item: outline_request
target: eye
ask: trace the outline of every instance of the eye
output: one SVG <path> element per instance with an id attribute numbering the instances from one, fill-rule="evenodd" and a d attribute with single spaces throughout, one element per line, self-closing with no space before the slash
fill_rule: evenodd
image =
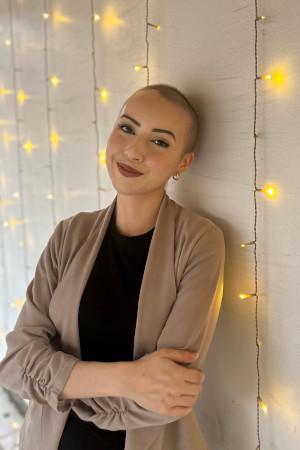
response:
<path id="1" fill-rule="evenodd" d="M 164 145 L 159 144 L 159 146 L 164 147 L 166 148 L 170 146 L 167 142 L 164 141 L 159 139 L 156 139 L 152 142 L 159 142 L 163 144 Z M 121 124 L 117 126 L 123 131 L 128 134 L 128 132 L 123 130 L 124 127 L 132 131 L 132 128 L 129 126 L 125 124 Z"/>
<path id="2" fill-rule="evenodd" d="M 164 145 L 161 146 L 163 147 L 167 147 L 165 148 L 169 147 L 169 144 L 164 141 L 163 141 L 159 139 L 155 139 L 154 141 L 162 142 Z"/>
<path id="3" fill-rule="evenodd" d="M 120 124 L 119 126 L 120 130 L 121 128 L 123 132 L 123 127 L 127 128 L 131 130 L 132 130 L 130 126 L 129 128 L 129 126 L 124 124 Z"/>

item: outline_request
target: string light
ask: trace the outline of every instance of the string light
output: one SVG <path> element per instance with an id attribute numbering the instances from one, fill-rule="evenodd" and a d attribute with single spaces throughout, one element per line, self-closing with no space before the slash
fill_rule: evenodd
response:
<path id="1" fill-rule="evenodd" d="M 94 115 L 92 123 L 93 123 L 95 132 L 96 142 L 95 146 L 96 146 L 95 152 L 96 154 L 96 169 L 97 191 L 97 196 L 98 208 L 101 209 L 101 199 L 100 194 L 103 189 L 101 186 L 99 170 L 100 164 L 99 165 L 100 160 L 99 143 L 100 143 L 99 134 L 98 121 L 97 98 L 97 92 L 99 92 L 100 100 L 103 104 L 106 102 L 109 94 L 107 90 L 103 88 L 99 90 L 97 86 L 97 73 L 95 53 L 96 53 L 95 42 L 95 20 L 94 1 L 92 0 L 90 1 L 91 27 L 91 45 L 92 65 L 93 73 L 92 71 L 93 79 L 93 109 Z"/>
<path id="2" fill-rule="evenodd" d="M 50 76 L 49 80 L 52 84 L 53 86 L 57 87 L 57 85 L 62 81 L 55 75 L 51 77 Z"/>
<path id="3" fill-rule="evenodd" d="M 62 138 L 57 132 L 55 129 L 52 129 L 50 136 L 50 141 L 54 150 L 56 150 L 59 143 L 62 139 Z"/>
<path id="4" fill-rule="evenodd" d="M 256 17 L 256 21 L 263 20 L 267 19 L 265 18 L 267 17 L 263 15 L 261 16 Z"/>
<path id="5" fill-rule="evenodd" d="M 11 42 L 10 46 L 12 67 L 12 76 L 13 92 L 18 94 L 13 96 L 13 110 L 15 121 L 15 136 L 16 144 L 15 148 L 16 152 L 16 163 L 18 192 L 23 193 L 24 191 L 23 171 L 21 155 L 21 138 L 20 123 L 22 122 L 19 109 L 18 104 L 24 102 L 26 95 L 23 90 L 18 91 L 17 86 L 17 79 L 16 74 L 18 70 L 16 66 L 15 45 L 14 32 L 13 13 L 12 0 L 9 0 L 8 4 L 9 10 L 9 38 Z M 23 195 L 19 195 L 18 201 L 20 210 L 20 220 L 12 217 L 6 222 L 5 221 L 4 226 L 8 226 L 10 230 L 15 231 L 17 226 L 21 225 L 21 238 L 25 243 L 26 239 L 26 226 L 27 222 L 25 219 L 25 208 Z M 24 277 L 26 285 L 29 283 L 30 277 L 28 270 L 28 256 L 27 247 L 26 244 L 23 248 Z"/>
<path id="6" fill-rule="evenodd" d="M 12 422 L 12 426 L 15 430 L 19 430 L 20 428 L 20 423 L 16 421 L 14 421 Z"/>
<path id="7" fill-rule="evenodd" d="M 17 226 L 17 225 L 24 224 L 27 222 L 23 219 L 18 219 L 12 216 L 8 219 L 9 220 L 4 221 L 4 227 L 8 227 L 10 230 L 15 231 Z"/>
<path id="8" fill-rule="evenodd" d="M 102 18 L 102 24 L 104 29 L 108 31 L 119 26 L 124 24 L 124 22 L 117 14 L 112 7 L 109 7 L 106 11 Z M 93 11 L 94 9 L 94 4 L 93 6 Z"/>
<path id="9" fill-rule="evenodd" d="M 20 105 L 23 105 L 25 101 L 28 97 L 26 94 L 23 90 L 19 90 L 19 92 L 17 94 L 17 99 Z"/>
<path id="10" fill-rule="evenodd" d="M 141 71 L 143 68 L 148 69 L 148 67 L 146 65 L 138 64 L 134 66 L 134 69 L 137 71 Z"/>
<path id="11" fill-rule="evenodd" d="M 62 139 L 54 126 L 52 125 L 51 114 L 52 109 L 50 104 L 50 100 L 49 81 L 56 87 L 60 80 L 55 74 L 51 77 L 49 76 L 48 57 L 48 27 L 49 22 L 48 20 L 44 20 L 44 25 L 43 29 L 44 33 L 44 67 L 45 87 L 46 109 L 47 124 L 48 142 L 48 156 L 49 162 L 47 166 L 50 170 L 49 170 L 51 190 L 52 193 L 56 192 L 54 184 L 53 161 L 53 150 L 56 150 L 59 144 Z M 53 197 L 50 204 L 52 215 L 53 224 L 53 228 L 57 225 L 56 202 L 54 197 Z M 49 15 L 48 6 L 48 1 L 44 0 L 43 5 L 43 18 L 48 19 Z"/>
<path id="12" fill-rule="evenodd" d="M 108 100 L 110 94 L 106 88 L 98 89 L 96 87 L 96 89 L 99 93 L 99 98 L 102 103 L 106 103 Z"/>
<path id="13" fill-rule="evenodd" d="M 24 91 L 20 90 L 13 98 L 13 111 L 15 120 L 16 136 L 4 132 L 2 138 L 5 145 L 9 144 L 13 140 L 17 141 L 15 148 L 17 153 L 16 162 L 18 191 L 13 193 L 13 197 L 18 200 L 21 218 L 10 217 L 7 221 L 3 221 L 2 212 L 4 206 L 12 203 L 11 200 L 1 199 L 1 205 L 0 212 L 1 216 L 2 236 L 4 235 L 4 228 L 7 228 L 13 232 L 21 225 L 22 243 L 23 250 L 24 268 L 25 282 L 27 285 L 29 281 L 28 270 L 29 267 L 28 262 L 27 247 L 24 243 L 26 234 L 25 229 L 27 221 L 25 220 L 24 207 L 24 196 L 19 194 L 24 190 L 22 163 L 20 155 L 20 123 L 24 121 L 19 116 L 18 104 L 23 105 L 27 97 Z M 14 91 L 10 90 L 2 89 L 2 96 L 12 93 L 17 92 L 17 84 L 16 73 L 19 69 L 16 68 L 15 59 L 14 30 L 12 0 L 9 0 L 8 5 L 9 10 L 8 12 L 10 39 L 4 43 L 11 48 L 12 76 L 12 80 Z M 1 246 L 1 263 L 5 274 L 3 286 L 5 299 L 9 296 L 6 267 L 7 265 L 5 259 L 6 252 L 4 247 L 6 239 L 2 239 Z M 11 430 L 7 433 L 1 436 L 1 441 L 11 435 L 15 434 L 19 436 L 20 425 L 16 420 L 11 423 Z M 4 331 L 8 330 L 9 325 L 8 320 L 8 308 L 4 308 L 4 313 L 2 319 L 3 327 Z M 24 299 L 17 298 L 8 306 L 20 310 L 24 303 Z M 1 180 L 2 183 L 4 177 Z"/>
<path id="14" fill-rule="evenodd" d="M 247 246 L 254 245 L 255 243 L 255 241 L 249 241 L 251 242 L 243 243 L 242 242 L 241 247 L 243 247 L 243 248 Z"/>
<path id="15" fill-rule="evenodd" d="M 99 149 L 98 157 L 98 161 L 100 165 L 106 166 L 106 150 L 104 149 L 100 150 Z"/>
<path id="16" fill-rule="evenodd" d="M 260 434 L 260 409 L 264 412 L 267 410 L 266 404 L 262 401 L 260 393 L 260 370 L 259 366 L 260 348 L 259 342 L 258 307 L 259 298 L 258 293 L 258 286 L 257 241 L 257 192 L 262 191 L 264 194 L 269 195 L 274 192 L 269 186 L 258 189 L 257 186 L 257 161 L 256 152 L 257 134 L 256 130 L 257 110 L 257 81 L 263 79 L 269 80 L 273 78 L 271 74 L 266 74 L 258 76 L 258 56 L 257 58 L 258 50 L 258 30 L 257 25 L 260 20 L 264 21 L 266 17 L 258 14 L 258 0 L 254 0 L 255 10 L 255 18 L 254 22 L 255 32 L 255 50 L 254 54 L 255 58 L 255 68 L 254 91 L 254 113 L 253 136 L 254 177 L 254 209 L 255 213 L 254 222 L 254 239 L 249 244 L 254 246 L 254 260 L 255 286 L 254 293 L 244 293 L 240 294 L 240 299 L 245 299 L 255 297 L 255 318 L 256 334 L 255 338 L 257 353 L 256 359 L 257 381 L 257 402 L 256 406 L 257 410 L 257 432 L 258 444 L 255 450 L 260 450 L 261 445 Z"/>
<path id="17" fill-rule="evenodd" d="M 22 145 L 24 146 L 22 146 L 24 150 L 25 150 L 27 154 L 31 154 L 33 149 L 37 147 L 37 145 L 35 145 L 29 140 L 28 140 Z"/>
<path id="18" fill-rule="evenodd" d="M 268 80 L 272 79 L 272 74 L 263 74 L 265 75 L 257 76 L 256 77 L 257 80 L 263 79 L 267 79 Z"/>
<path id="19" fill-rule="evenodd" d="M 262 188 L 256 188 L 256 191 L 261 192 L 267 197 L 271 199 L 276 198 L 278 195 L 278 191 L 276 187 L 276 186 L 269 184 Z"/>
<path id="20" fill-rule="evenodd" d="M 268 408 L 267 406 L 263 401 L 259 395 L 258 398 L 259 405 L 263 413 L 266 415 L 268 414 Z"/>
<path id="21" fill-rule="evenodd" d="M 256 293 L 241 293 L 240 295 L 239 293 L 239 298 L 243 300 L 244 299 L 250 298 L 252 297 L 256 297 Z"/>
<path id="22" fill-rule="evenodd" d="M 5 44 L 6 46 L 10 46 L 11 44 L 11 40 L 9 39 L 5 39 Z"/>
<path id="23" fill-rule="evenodd" d="M 149 19 L 149 0 L 146 0 L 145 4 L 146 8 L 145 27 L 145 32 L 146 52 L 146 62 L 144 65 L 140 64 L 135 65 L 134 67 L 135 71 L 139 72 L 143 69 L 146 69 L 147 73 L 147 76 L 146 85 L 149 86 L 149 38 L 148 40 L 149 24 L 150 24 Z M 153 24 L 152 24 L 149 26 L 153 26 Z"/>
<path id="24" fill-rule="evenodd" d="M 63 14 L 59 8 L 60 7 L 56 7 L 56 9 L 52 12 L 53 22 L 58 24 L 60 23 L 64 23 L 64 24 L 72 22 L 70 17 L 67 16 Z"/>
<path id="25" fill-rule="evenodd" d="M 270 73 L 267 73 L 256 77 L 257 80 L 261 80 L 265 79 L 270 81 L 274 87 L 282 88 L 286 83 L 287 79 L 286 69 L 283 64 L 279 65 L 279 63 L 277 66 L 273 67 Z"/>
<path id="26" fill-rule="evenodd" d="M 156 24 L 153 24 L 149 22 L 148 21 L 147 25 L 150 26 L 154 27 L 158 32 L 160 29 L 160 25 Z"/>
<path id="27" fill-rule="evenodd" d="M 25 302 L 25 299 L 23 298 L 16 298 L 14 301 L 9 304 L 10 307 L 15 309 L 20 310 Z"/>
<path id="28" fill-rule="evenodd" d="M 261 340 L 257 338 L 256 341 L 256 345 L 258 346 L 262 346 L 262 341 Z"/>
<path id="29" fill-rule="evenodd" d="M 13 90 L 10 90 L 3 87 L 0 87 L 0 97 L 3 97 L 10 94 L 13 94 Z"/>
<path id="30" fill-rule="evenodd" d="M 274 67 L 272 71 L 272 83 L 277 87 L 282 87 L 286 82 L 287 76 L 285 72 L 286 72 L 286 70 L 283 66 L 277 65 L 279 66 Z"/>
<path id="31" fill-rule="evenodd" d="M 149 65 L 148 67 L 149 59 L 149 45 L 148 34 L 149 26 L 155 28 L 158 32 L 160 29 L 160 25 L 158 24 L 154 24 L 148 21 L 149 13 L 149 0 L 146 0 L 146 7 L 145 32 L 146 52 L 146 64 L 137 64 L 134 66 L 134 70 L 138 72 L 139 72 L 143 69 L 147 69 L 147 86 L 149 86 Z"/>

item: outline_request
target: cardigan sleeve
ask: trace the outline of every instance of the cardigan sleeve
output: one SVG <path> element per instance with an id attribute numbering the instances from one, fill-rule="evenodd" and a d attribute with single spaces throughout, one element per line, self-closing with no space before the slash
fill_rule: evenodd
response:
<path id="1" fill-rule="evenodd" d="M 22 398 L 49 405 L 58 412 L 64 412 L 71 409 L 70 399 L 58 399 L 75 364 L 79 359 L 72 355 L 59 351 L 55 351 L 50 342 L 50 338 L 57 336 L 57 330 L 48 313 L 50 300 L 57 285 L 59 256 L 67 220 L 61 220 L 56 226 L 39 258 L 35 271 L 34 277 L 29 284 L 26 290 L 26 298 L 15 324 L 14 329 L 6 335 L 6 342 L 7 348 L 5 356 L 0 362 L 0 385 L 20 395 Z"/>
<path id="2" fill-rule="evenodd" d="M 157 350 L 161 348 L 176 348 L 200 352 L 197 360 L 185 365 L 187 367 L 202 368 L 206 356 L 215 330 L 223 296 L 223 278 L 225 255 L 225 248 L 224 235 L 220 228 L 214 224 L 205 231 L 192 248 L 179 285 L 175 302 L 157 342 Z M 168 416 L 153 412 L 143 408 L 133 400 L 122 397 L 94 397 L 96 398 L 73 399 L 72 407 L 78 416 L 85 420 L 91 421 L 101 428 L 112 430 L 127 429 L 127 430 L 170 423 L 183 417 Z"/>
<path id="3" fill-rule="evenodd" d="M 195 244 L 191 252 L 181 280 L 174 305 L 157 343 L 157 349 L 168 347 L 173 348 L 179 348 L 198 352 L 200 356 L 186 367 L 202 369 L 215 331 L 220 311 L 223 295 L 225 255 L 225 243 L 223 231 L 216 224 L 212 224 Z"/>

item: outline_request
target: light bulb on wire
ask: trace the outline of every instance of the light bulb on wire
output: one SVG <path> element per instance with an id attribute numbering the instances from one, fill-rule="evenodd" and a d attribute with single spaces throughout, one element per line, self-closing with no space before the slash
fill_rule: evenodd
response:
<path id="1" fill-rule="evenodd" d="M 158 31 L 159 31 L 161 27 L 160 26 L 159 24 L 154 24 L 149 22 L 147 23 L 150 27 L 151 26 L 157 30 Z"/>
<path id="2" fill-rule="evenodd" d="M 37 145 L 35 145 L 29 140 L 27 140 L 22 146 L 24 150 L 25 150 L 27 154 L 31 154 L 33 149 L 37 147 Z"/>
<path id="3" fill-rule="evenodd" d="M 271 80 L 272 78 L 272 74 L 262 74 L 264 75 L 257 76 L 256 79 L 261 80 L 259 79 L 264 79 Z"/>
<path id="4" fill-rule="evenodd" d="M 269 184 L 262 188 L 257 188 L 256 191 L 262 192 L 265 196 L 271 199 L 273 199 L 277 197 L 278 195 L 278 191 L 276 187 L 277 186 L 271 185 L 273 184 Z"/>
<path id="5" fill-rule="evenodd" d="M 249 242 L 240 244 L 241 247 L 243 248 L 247 246 L 254 245 L 255 243 L 255 241 L 251 241 Z"/>
<path id="6" fill-rule="evenodd" d="M 55 129 L 54 128 L 51 132 L 50 139 L 50 141 L 54 147 L 58 147 L 57 146 L 62 139 Z"/>
<path id="7" fill-rule="evenodd" d="M 105 88 L 101 88 L 103 89 L 97 89 L 97 90 L 99 94 L 99 98 L 102 103 L 107 103 L 110 93 L 109 92 L 106 88 Z"/>
<path id="8" fill-rule="evenodd" d="M 263 413 L 266 415 L 268 414 L 268 409 L 267 405 L 263 401 L 259 395 L 258 397 L 259 405 Z"/>
<path id="9" fill-rule="evenodd" d="M 266 20 L 266 16 L 262 15 L 261 16 L 257 16 L 256 19 L 256 21 L 265 20 Z"/>
<path id="10" fill-rule="evenodd" d="M 49 80 L 50 81 L 52 85 L 56 87 L 61 81 L 56 75 L 54 75 L 50 77 Z"/>
<path id="11" fill-rule="evenodd" d="M 144 68 L 147 68 L 147 65 L 138 64 L 134 66 L 135 71 L 140 71 Z"/>
<path id="12" fill-rule="evenodd" d="M 4 97 L 5 95 L 12 94 L 13 92 L 13 90 L 10 90 L 3 87 L 1 88 L 0 86 L 0 97 Z"/>
<path id="13" fill-rule="evenodd" d="M 18 94 L 17 95 L 17 99 L 20 105 L 23 105 L 25 101 L 28 97 L 24 91 L 23 90 L 19 90 Z"/>
<path id="14" fill-rule="evenodd" d="M 98 161 L 99 165 L 106 166 L 106 149 L 101 149 L 100 151 L 99 149 L 98 156 Z"/>
<path id="15" fill-rule="evenodd" d="M 256 293 L 241 293 L 240 295 L 239 293 L 239 298 L 242 300 L 254 297 L 256 296 Z"/>

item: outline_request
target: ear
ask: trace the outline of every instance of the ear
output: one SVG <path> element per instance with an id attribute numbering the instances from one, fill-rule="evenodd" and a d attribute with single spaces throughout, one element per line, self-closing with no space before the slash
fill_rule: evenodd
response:
<path id="1" fill-rule="evenodd" d="M 182 169 L 187 170 L 188 168 L 192 163 L 194 159 L 195 155 L 195 153 L 194 152 L 190 152 L 185 155 L 184 156 L 179 165 L 178 170 Z"/>

